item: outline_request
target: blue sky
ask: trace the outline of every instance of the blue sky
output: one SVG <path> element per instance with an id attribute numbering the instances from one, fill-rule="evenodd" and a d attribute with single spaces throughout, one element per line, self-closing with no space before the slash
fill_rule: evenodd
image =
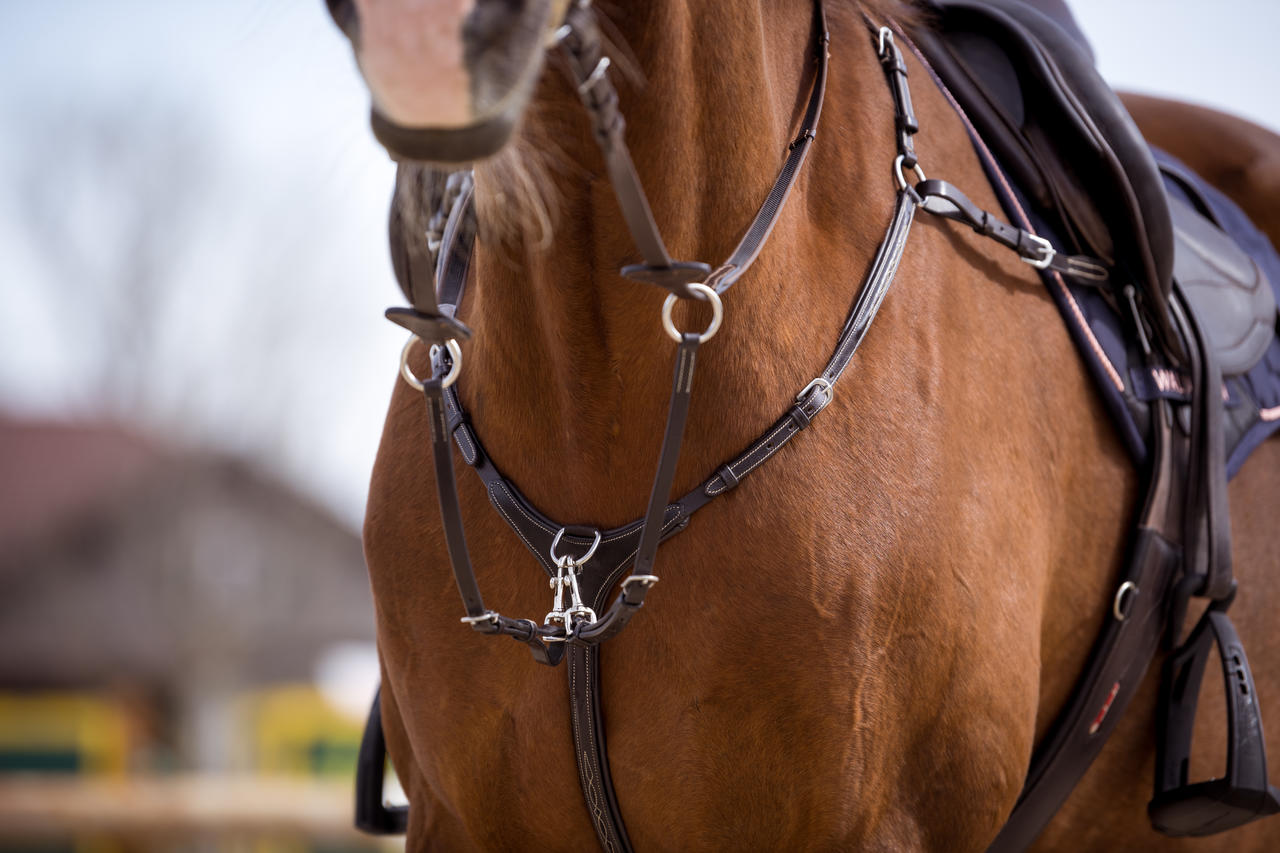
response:
<path id="1" fill-rule="evenodd" d="M 261 458 L 355 523 L 362 514 L 365 487 L 403 335 L 380 317 L 383 307 L 400 302 L 387 259 L 384 227 L 392 167 L 367 131 L 367 100 L 345 43 L 332 26 L 320 0 L 196 2 L 49 0 L 0 6 L 0 228 L 0 408 L 35 414 L 90 414 L 98 402 L 84 379 L 93 372 L 96 311 L 80 294 L 120 283 L 112 265 L 125 249 L 115 244 L 136 199 L 128 184 L 72 160 L 75 140 L 39 137 L 43 130 L 79 127 L 88 113 L 124 128 L 122 164 L 146 171 L 154 156 L 156 180 L 174 182 L 174 192 L 161 194 L 156 233 L 174 233 L 172 250 L 162 258 L 162 321 L 144 379 L 150 389 L 136 414 L 158 431 Z M 1274 41 L 1280 33 L 1280 3 L 1258 0 L 1217 3 L 1210 18 L 1204 3 L 1087 0 L 1074 5 L 1107 77 L 1121 87 L 1183 97 L 1229 109 L 1280 131 Z M 30 238 L 30 200 L 18 190 L 33 185 L 50 193 L 40 200 L 64 215 L 88 260 L 79 282 L 62 281 L 70 262 Z M 168 140 L 185 140 L 190 156 L 175 167 L 162 156 Z"/>

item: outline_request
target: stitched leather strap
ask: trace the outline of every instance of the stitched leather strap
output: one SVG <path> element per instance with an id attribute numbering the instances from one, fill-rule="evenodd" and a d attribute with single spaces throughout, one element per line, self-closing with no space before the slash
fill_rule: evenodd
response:
<path id="1" fill-rule="evenodd" d="M 917 206 L 912 194 L 899 192 L 891 223 L 878 249 L 867 278 L 845 322 L 833 353 L 820 375 L 797 395 L 796 404 L 743 453 L 722 467 L 698 489 L 681 499 L 680 503 L 689 513 L 737 485 L 744 477 L 777 453 L 832 401 L 835 387 L 864 338 L 897 272 Z"/>

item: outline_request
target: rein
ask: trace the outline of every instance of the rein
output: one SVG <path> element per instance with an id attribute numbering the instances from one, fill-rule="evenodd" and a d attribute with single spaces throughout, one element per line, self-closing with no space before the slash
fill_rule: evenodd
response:
<path id="1" fill-rule="evenodd" d="M 437 213 L 426 236 L 437 261 L 433 286 L 414 286 L 411 275 L 401 282 L 414 307 L 387 309 L 386 316 L 412 333 L 400 359 L 404 381 L 425 394 L 438 499 L 452 571 L 467 614 L 460 619 L 480 633 L 510 636 L 528 646 L 537 662 L 553 666 L 568 658 L 575 751 L 584 794 L 602 847 L 610 852 L 631 850 L 610 778 L 599 697 L 599 645 L 622 630 L 643 605 L 648 592 L 659 579 L 653 572 L 659 543 L 686 527 L 693 513 L 725 493 L 780 450 L 834 399 L 834 389 L 867 333 L 896 274 L 917 209 L 958 221 L 1012 250 L 1030 264 L 1094 282 L 1106 281 L 1107 268 L 1092 258 L 1059 255 L 1046 240 L 982 210 L 947 181 L 927 180 L 914 152 L 913 137 L 919 130 L 908 89 L 906 66 L 891 29 L 866 21 L 894 99 L 897 151 L 893 171 L 898 190 L 891 220 L 825 367 L 795 396 L 793 405 L 757 440 L 684 496 L 669 502 L 689 407 L 699 347 L 714 336 L 724 317 L 722 295 L 753 265 L 775 225 L 815 139 L 827 83 L 829 33 L 821 0 L 814 0 L 814 20 L 818 34 L 812 89 L 801 125 L 772 188 L 734 251 L 720 267 L 670 258 L 627 149 L 617 93 L 609 79 L 594 13 L 588 1 L 572 2 L 554 39 L 567 58 L 572 81 L 589 116 L 627 226 L 643 262 L 622 268 L 621 275 L 669 290 L 662 309 L 662 325 L 677 345 L 666 426 L 647 509 L 642 519 L 609 531 L 558 524 L 537 511 L 491 461 L 467 419 L 454 388 L 463 363 L 460 342 L 472 334 L 455 316 L 467 279 L 476 230 L 473 180 L 466 172 L 450 176 L 446 195 L 447 219 Z M 542 622 L 507 617 L 485 607 L 468 551 L 455 478 L 451 439 L 484 482 L 492 502 L 548 573 L 554 602 Z M 703 332 L 680 332 L 671 321 L 671 310 L 677 298 L 710 301 L 714 318 Z M 419 381 L 408 368 L 407 357 L 415 339 L 431 344 L 432 377 Z M 611 605 L 601 614 L 607 595 L 628 565 L 632 566 Z"/>

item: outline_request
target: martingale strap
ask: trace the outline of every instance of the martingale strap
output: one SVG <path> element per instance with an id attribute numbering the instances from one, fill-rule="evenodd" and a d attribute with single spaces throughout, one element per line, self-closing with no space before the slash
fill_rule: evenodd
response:
<path id="1" fill-rule="evenodd" d="M 446 529 L 455 528 L 450 541 L 450 557 L 467 612 L 466 621 L 483 633 L 505 633 L 527 643 L 540 643 L 548 650 L 535 656 L 547 663 L 558 663 L 564 652 L 554 646 L 566 642 L 596 644 L 616 634 L 639 608 L 656 578 L 651 573 L 658 543 L 671 526 L 665 509 L 679 450 L 680 440 L 696 356 L 696 345 L 685 339 L 678 350 L 668 427 L 648 511 L 643 521 L 635 559 L 636 571 L 623 582 L 621 593 L 604 616 L 584 621 L 573 619 L 560 626 L 537 626 L 529 620 L 512 620 L 484 608 L 474 583 L 474 574 L 451 499 L 441 499 Z M 708 276 L 705 284 L 685 282 L 673 286 L 671 279 L 654 280 L 673 291 L 673 295 L 714 301 L 750 267 L 773 228 L 814 140 L 825 91 L 828 37 L 822 3 L 816 3 L 815 20 L 819 34 L 812 89 L 801 128 L 766 199 L 729 259 Z M 616 92 L 608 79 L 606 59 L 599 56 L 599 36 L 590 5 L 573 4 L 558 37 L 568 57 L 575 82 L 592 119 L 611 174 L 635 175 L 620 131 Z M 415 297 L 415 309 L 393 309 L 392 318 L 404 325 L 405 315 L 440 314 L 459 326 L 453 315 L 462 297 L 475 234 L 473 188 L 469 183 L 458 192 L 439 250 L 437 278 L 440 284 L 439 301 L 426 306 Z M 652 217 L 638 184 L 626 177 L 614 182 L 624 214 L 650 269 L 645 247 L 654 252 L 663 245 L 655 227 L 648 233 Z M 495 470 L 490 495 L 501 494 L 520 506 L 519 518 L 535 517 L 526 500 Z M 440 388 L 441 403 L 459 425 L 464 420 L 455 392 Z M 433 369 L 438 377 L 453 371 L 451 353 L 441 347 L 434 351 Z M 456 489 L 450 471 L 442 464 L 437 467 L 437 489 L 443 495 Z M 458 442 L 473 444 L 476 459 L 485 459 L 474 436 Z M 579 574 L 585 560 L 573 560 L 573 567 Z M 685 501 L 686 515 L 698 501 Z M 564 539 L 567 544 L 578 544 L 571 534 Z M 594 616 L 595 607 L 577 612 Z M 533 549 L 531 536 L 521 537 Z M 432 392 L 424 387 L 431 407 Z M 813 405 L 814 414 L 826 401 Z M 704 277 L 711 268 L 702 264 Z"/>
<path id="2" fill-rule="evenodd" d="M 388 310 L 387 316 L 431 344 L 432 378 L 418 384 L 401 364 L 407 382 L 421 386 L 428 410 L 437 492 L 451 566 L 467 614 L 461 620 L 482 633 L 508 635 L 527 645 L 538 662 L 554 666 L 567 657 L 575 751 L 583 791 L 601 846 L 607 851 L 631 851 L 609 770 L 599 686 L 600 644 L 624 629 L 658 579 L 653 573 L 658 544 L 686 527 L 692 514 L 726 492 L 779 451 L 833 400 L 835 387 L 867 333 L 896 274 L 917 209 L 963 221 L 1042 268 L 1055 262 L 1053 246 L 976 208 L 954 186 L 926 179 L 915 157 L 912 136 L 919 130 L 906 82 L 906 67 L 891 30 L 870 25 L 895 103 L 897 197 L 889 226 L 824 369 L 797 394 L 794 404 L 755 442 L 686 495 L 669 502 L 689 407 L 698 347 L 713 335 L 720 322 L 720 296 L 750 268 L 774 226 L 816 135 L 826 85 L 829 36 L 821 0 L 813 10 L 819 35 L 811 95 L 800 130 L 769 193 L 732 255 L 712 273 L 706 264 L 672 261 L 665 249 L 622 137 L 622 121 L 589 4 L 573 4 L 557 35 L 595 129 L 622 211 L 645 263 L 624 268 L 624 276 L 661 285 L 671 291 L 663 311 L 669 334 L 678 341 L 666 430 L 645 517 L 610 531 L 558 524 L 537 511 L 492 462 L 467 419 L 453 386 L 462 357 L 456 341 L 471 334 L 454 316 L 462 300 L 476 233 L 473 184 L 469 176 L 450 184 L 448 217 L 433 247 L 436 288 L 405 286 L 414 307 Z M 485 607 L 467 549 L 449 437 L 486 486 L 491 501 L 550 576 L 555 605 L 541 626 L 529 619 L 511 619 Z M 717 314 L 706 333 L 677 333 L 669 322 L 670 306 L 677 297 L 710 300 Z M 1105 278 L 1105 268 L 1090 258 L 1063 264 L 1065 272 Z M 608 594 L 629 565 L 633 567 L 608 610 L 598 617 Z M 919 181 L 914 187 L 904 178 L 903 167 L 914 171 Z M 397 272 L 410 265 L 401 257 Z"/>

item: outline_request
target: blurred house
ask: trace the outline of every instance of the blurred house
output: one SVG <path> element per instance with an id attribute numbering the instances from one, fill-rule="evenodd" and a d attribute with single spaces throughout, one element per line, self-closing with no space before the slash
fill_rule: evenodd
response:
<path id="1" fill-rule="evenodd" d="M 354 763 L 361 721 L 327 699 L 316 677 L 333 681 L 333 660 L 352 662 L 357 702 L 366 700 L 376 671 L 373 653 L 373 613 L 359 536 L 328 512 L 248 464 L 222 455 L 168 446 L 113 424 L 26 422 L 0 416 L 0 786 L 31 773 L 117 778 L 144 779 L 165 773 L 250 779 L 252 773 L 327 778 L 346 789 Z M 331 826 L 346 827 L 349 808 L 343 792 Z M 0 803 L 0 837 L 5 823 L 16 818 Z"/>

